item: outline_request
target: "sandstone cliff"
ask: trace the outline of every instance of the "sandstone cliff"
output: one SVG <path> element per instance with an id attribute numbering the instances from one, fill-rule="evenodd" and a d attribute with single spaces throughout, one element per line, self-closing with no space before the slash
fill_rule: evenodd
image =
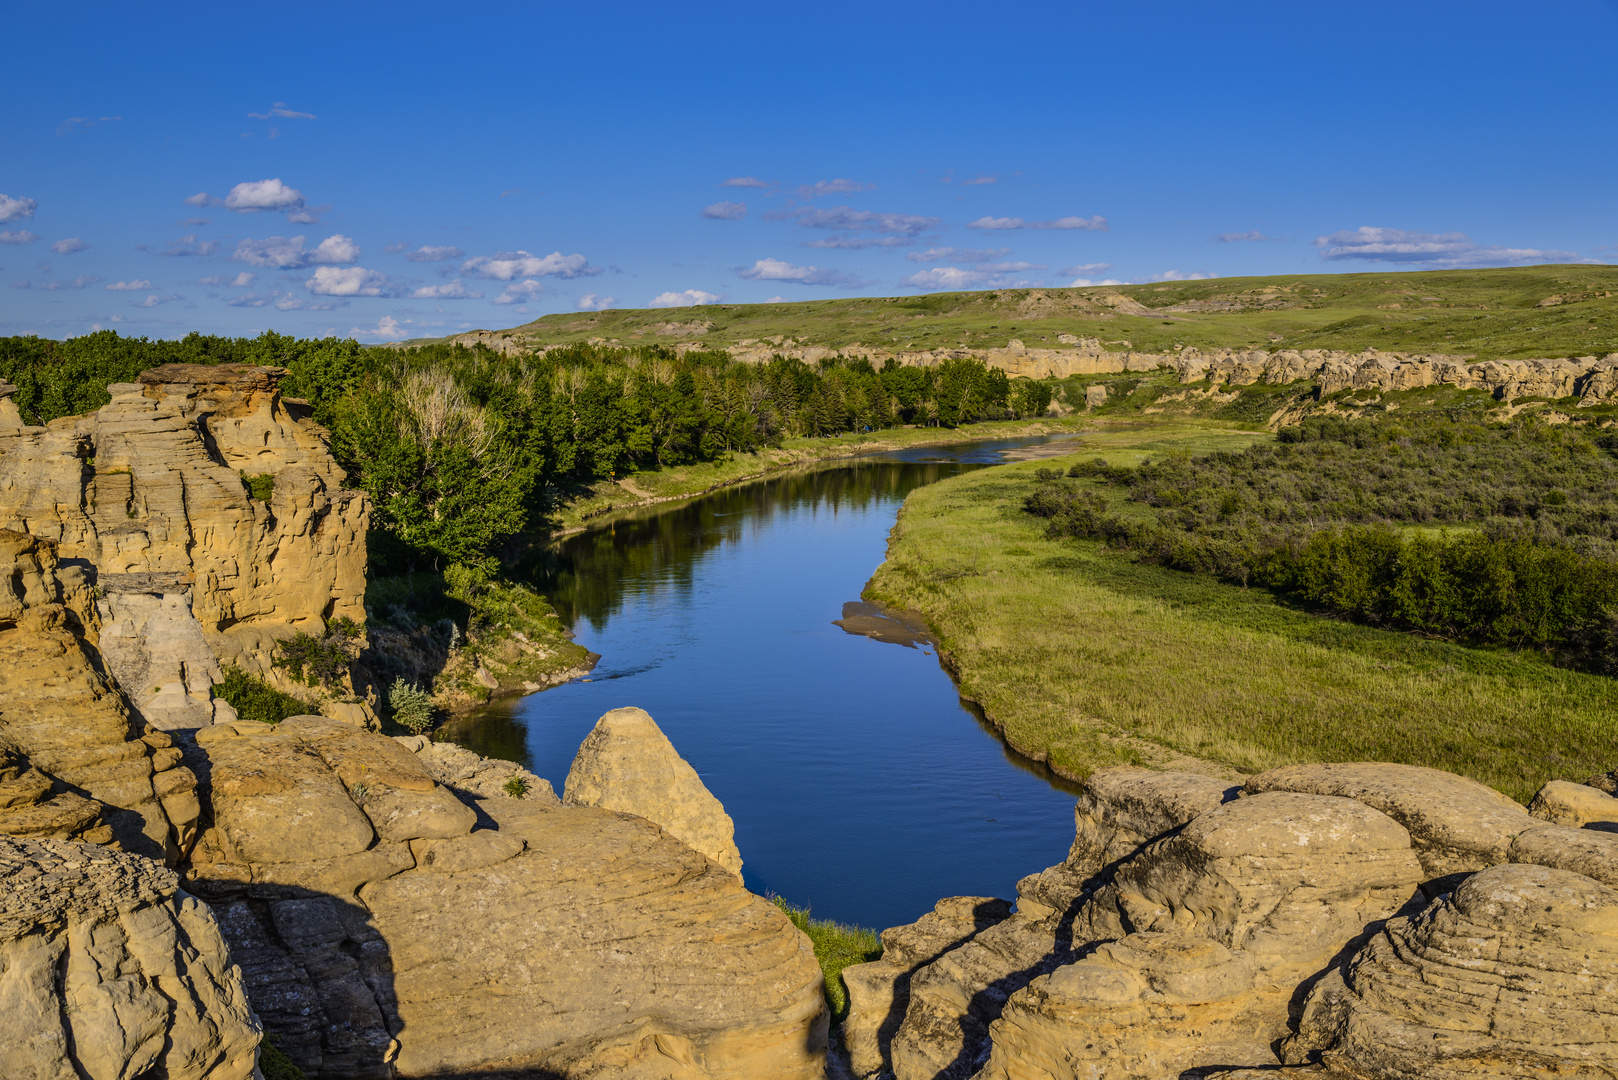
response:
<path id="1" fill-rule="evenodd" d="M 21 426 L 15 408 L 0 409 L 0 526 L 53 541 L 61 558 L 92 570 L 107 665 L 141 716 L 163 727 L 196 727 L 216 719 L 208 691 L 222 662 L 268 671 L 275 643 L 300 630 L 319 631 L 327 618 L 348 617 L 362 622 L 368 504 L 363 493 L 341 490 L 342 476 L 319 428 L 278 393 L 283 368 L 172 364 L 142 373 L 138 383 L 111 385 L 112 401 L 92 415 L 59 419 L 44 427 Z M 263 478 L 258 489 L 267 499 L 253 497 L 245 478 Z"/>
<path id="2" fill-rule="evenodd" d="M 1477 1076 L 1618 1077 L 1618 891 L 1618 836 L 1602 828 L 1618 818 L 1618 800 L 1592 786 L 1549 785 L 1530 812 L 1484 786 L 1436 770 L 1363 763 L 1286 767 L 1253 777 L 1239 790 L 1211 778 L 1124 768 L 1095 773 L 1076 806 L 1076 837 L 1067 861 L 1022 881 L 1015 913 L 984 898 L 947 899 L 914 926 L 886 931 L 883 960 L 844 969 L 853 1007 L 844 1035 L 856 1074 L 911 1080 L 1174 1080 L 1188 1076 L 1317 1076 L 1350 1080 Z"/>

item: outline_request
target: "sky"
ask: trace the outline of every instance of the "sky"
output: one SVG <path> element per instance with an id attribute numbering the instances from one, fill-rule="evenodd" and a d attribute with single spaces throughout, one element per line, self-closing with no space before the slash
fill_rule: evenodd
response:
<path id="1" fill-rule="evenodd" d="M 156 338 L 188 333 L 334 335 L 375 342 L 513 326 L 556 312 L 1192 278 L 1618 261 L 1618 0 L 1309 3 L 704 4 L 282 3 L 276 5 L 156 4 L 6 5 L 7 55 L 0 86 L 0 335 L 74 336 L 105 328 Z"/>

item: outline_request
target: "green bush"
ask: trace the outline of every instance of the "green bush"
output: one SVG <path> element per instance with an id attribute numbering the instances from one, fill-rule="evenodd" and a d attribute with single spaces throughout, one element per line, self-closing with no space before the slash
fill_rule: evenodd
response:
<path id="1" fill-rule="evenodd" d="M 259 1068 L 266 1080 L 307 1080 L 306 1076 L 276 1045 L 272 1036 L 266 1035 L 260 1046 Z"/>
<path id="2" fill-rule="evenodd" d="M 514 775 L 505 782 L 502 789 L 507 796 L 516 799 L 525 799 L 529 789 L 528 781 L 523 777 Z"/>
<path id="3" fill-rule="evenodd" d="M 312 710 L 311 706 L 294 696 L 274 688 L 261 678 L 233 665 L 226 665 L 223 670 L 224 678 L 213 687 L 213 693 L 233 707 L 241 719 L 271 724 L 275 724 L 291 716 L 309 714 Z"/>
<path id="4" fill-rule="evenodd" d="M 415 734 L 421 734 L 433 725 L 433 708 L 429 694 L 401 678 L 396 678 L 389 692 L 389 706 L 392 711 L 395 722 Z"/>
<path id="5" fill-rule="evenodd" d="M 324 634 L 317 636 L 301 632 L 280 644 L 280 656 L 273 661 L 275 666 L 287 669 L 295 680 L 306 685 L 336 686 L 348 675 L 350 665 L 360 651 L 363 627 L 345 616 L 328 622 Z"/>
<path id="6" fill-rule="evenodd" d="M 275 475 L 270 473 L 248 476 L 243 472 L 241 476 L 245 487 L 252 498 L 267 503 L 272 499 Z"/>

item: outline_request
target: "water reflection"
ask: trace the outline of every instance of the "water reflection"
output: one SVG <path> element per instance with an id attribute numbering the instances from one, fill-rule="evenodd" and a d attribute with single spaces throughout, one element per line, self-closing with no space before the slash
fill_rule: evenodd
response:
<path id="1" fill-rule="evenodd" d="M 587 647 L 603 656 L 590 680 L 495 704 L 446 733 L 481 752 L 520 761 L 561 789 L 574 751 L 601 712 L 624 704 L 646 707 L 734 817 L 748 885 L 813 907 L 818 915 L 882 927 L 913 920 L 942 895 L 1010 895 L 1016 879 L 1061 859 L 1073 836 L 1071 787 L 1004 746 L 962 702 L 933 654 L 850 635 L 832 625 L 884 556 L 888 532 L 905 495 L 918 486 L 988 464 L 1044 440 L 1021 440 L 834 463 L 648 512 L 560 542 L 532 567 L 533 578 Z"/>

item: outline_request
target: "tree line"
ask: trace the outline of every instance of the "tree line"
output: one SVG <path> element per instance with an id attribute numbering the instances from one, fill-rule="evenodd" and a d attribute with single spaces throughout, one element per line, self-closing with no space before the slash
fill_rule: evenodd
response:
<path id="1" fill-rule="evenodd" d="M 333 451 L 354 485 L 369 492 L 374 505 L 371 557 L 381 573 L 464 565 L 493 569 L 508 546 L 542 528 L 546 514 L 578 486 L 647 469 L 714 461 L 728 454 L 779 446 L 788 438 L 823 436 L 909 424 L 944 426 L 1042 414 L 1050 402 L 1050 387 L 963 358 L 923 369 L 837 356 L 812 364 L 780 356 L 762 364 L 734 361 L 726 352 L 579 345 L 508 357 L 482 346 L 432 345 L 411 349 L 369 348 L 345 339 L 300 339 L 269 332 L 251 339 L 192 334 L 175 341 L 123 337 L 111 330 L 62 341 L 28 337 L 0 338 L 0 377 L 19 387 L 13 399 L 28 424 L 89 412 L 108 402 L 107 384 L 133 381 L 140 371 L 170 362 L 267 364 L 288 368 L 283 394 L 310 402 L 316 420 L 331 431 Z"/>

